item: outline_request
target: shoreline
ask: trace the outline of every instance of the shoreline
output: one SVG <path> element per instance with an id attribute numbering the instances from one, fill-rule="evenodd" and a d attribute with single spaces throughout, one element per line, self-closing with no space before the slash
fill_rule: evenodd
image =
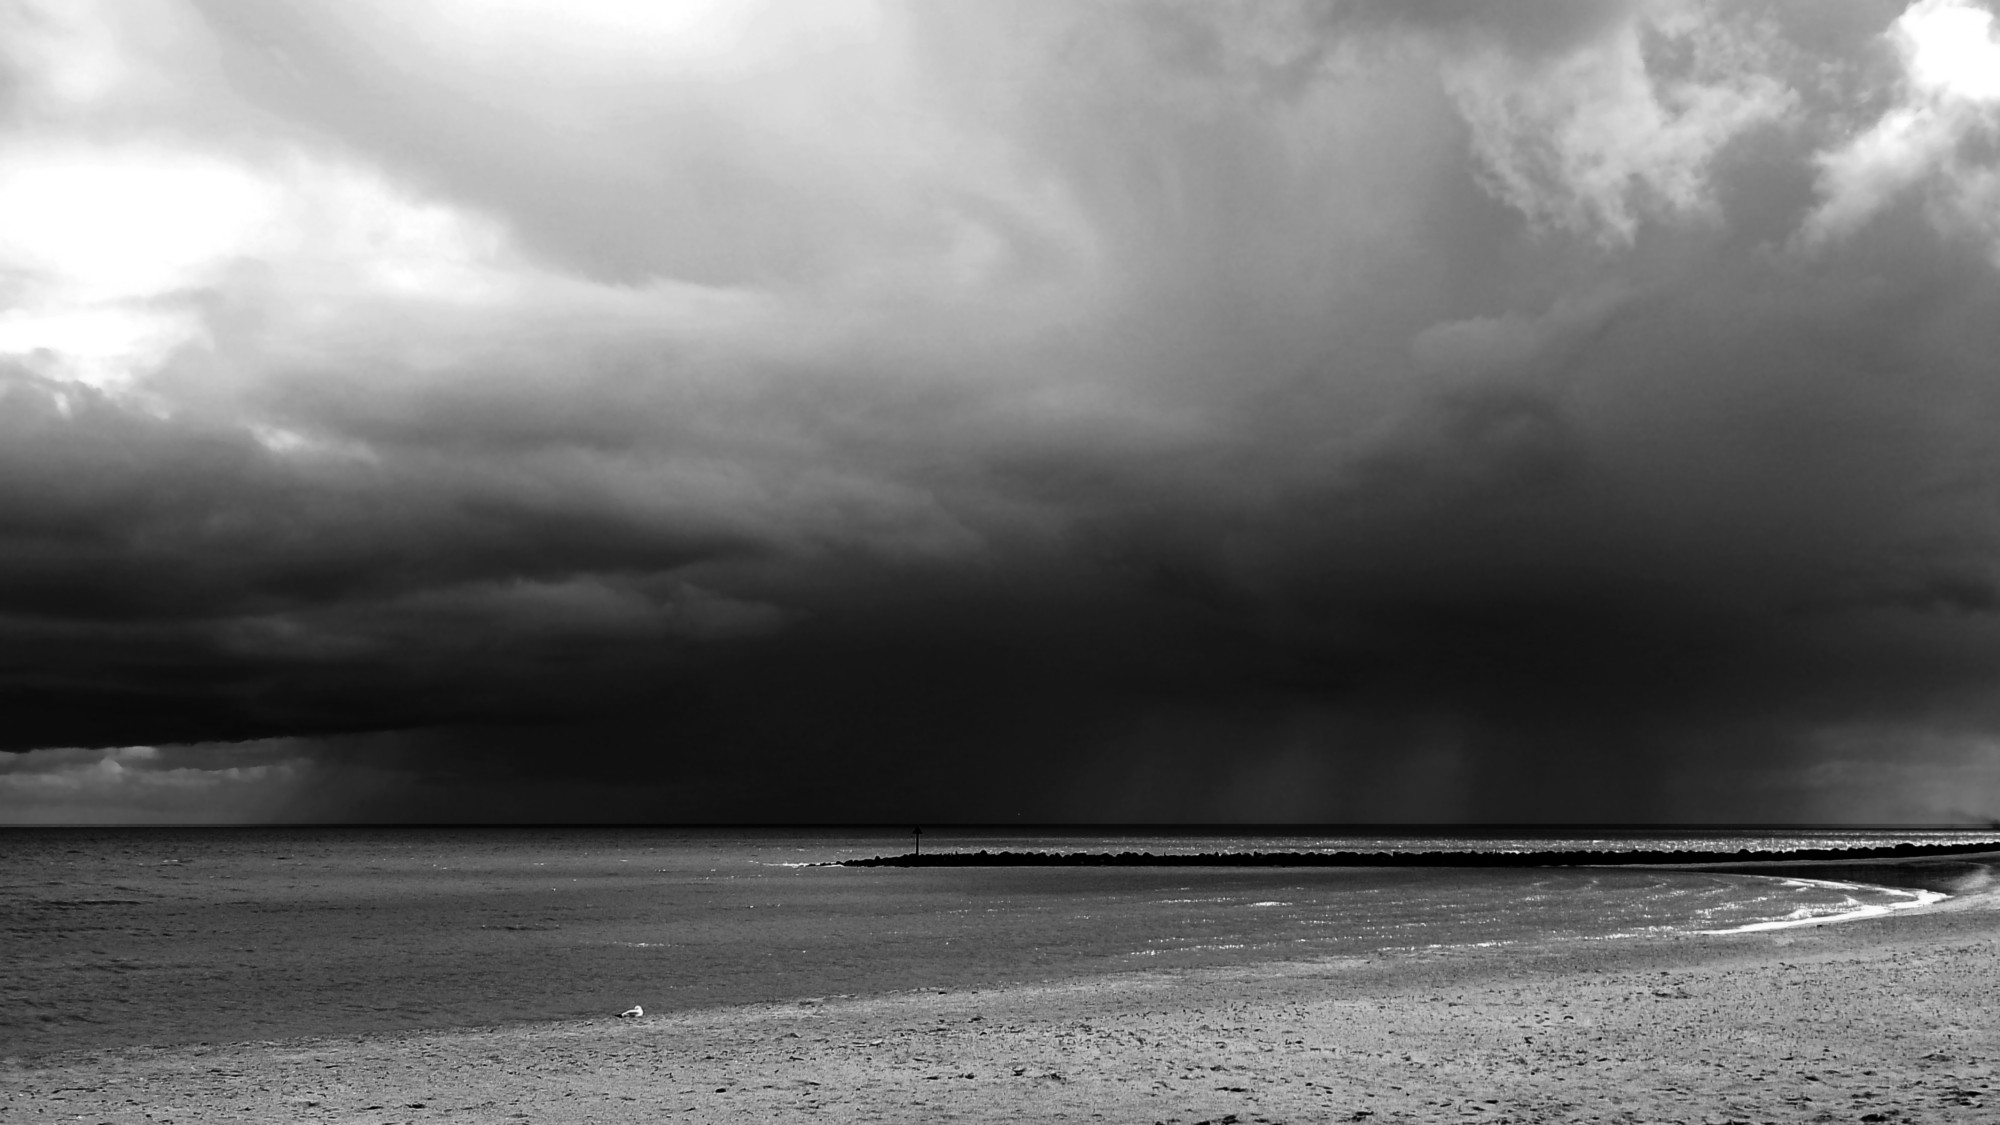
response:
<path id="1" fill-rule="evenodd" d="M 924 990 L 696 1010 L 661 1016 L 170 1048 L 122 1048 L 0 1065 L 0 1117 L 11 1121 L 368 1123 L 531 1119 L 547 1123 L 766 1120 L 806 1117 L 832 1122 L 1089 1118 L 1191 1125 L 1204 1121 L 1588 1122 L 1593 1120 L 1854 1121 L 1990 1121 L 2000 1114 L 2000 1014 L 1988 1000 L 2000 987 L 2000 892 L 1987 887 L 1926 909 L 1778 931 L 1552 942 L 1098 976 L 975 990 Z"/>

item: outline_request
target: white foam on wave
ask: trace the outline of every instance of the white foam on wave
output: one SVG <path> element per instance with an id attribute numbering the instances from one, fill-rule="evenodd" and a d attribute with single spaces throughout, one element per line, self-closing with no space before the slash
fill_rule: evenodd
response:
<path id="1" fill-rule="evenodd" d="M 1870 890 L 1908 896 L 1907 901 L 1867 904 L 1848 893 L 1842 909 L 1821 913 L 1802 907 L 1784 919 L 1746 924 L 1732 928 L 1696 931 L 1704 935 L 1721 935 L 1760 932 L 1884 916 L 1899 910 L 1927 907 L 1953 897 L 1943 892 L 1897 888 L 1855 883 L 1786 877 L 1766 876 L 1780 879 L 1788 886 L 1803 887 L 1814 886 L 1846 892 Z"/>

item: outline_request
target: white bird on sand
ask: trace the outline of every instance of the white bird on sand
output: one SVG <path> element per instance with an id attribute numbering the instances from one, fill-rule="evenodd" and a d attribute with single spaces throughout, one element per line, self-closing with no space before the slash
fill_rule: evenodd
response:
<path id="1" fill-rule="evenodd" d="M 623 1012 L 619 1013 L 619 1018 L 632 1018 L 643 1017 L 644 1014 L 642 1006 L 636 1005 L 631 1008 Z"/>

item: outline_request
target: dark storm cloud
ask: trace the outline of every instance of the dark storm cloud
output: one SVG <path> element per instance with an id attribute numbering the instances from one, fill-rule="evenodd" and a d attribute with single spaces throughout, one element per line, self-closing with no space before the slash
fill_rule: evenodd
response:
<path id="1" fill-rule="evenodd" d="M 745 545 L 725 528 L 657 523 L 607 502 L 588 508 L 480 467 L 283 457 L 236 428 L 152 417 L 88 388 L 63 387 L 18 370 L 2 375 L 6 462 L 3 631 L 19 663 L 9 691 L 10 741 L 17 749 L 69 738 L 145 741 L 390 726 L 450 717 L 532 712 L 561 691 L 547 680 L 587 677 L 617 649 L 766 630 L 776 611 L 711 593 L 672 573 Z"/>
<path id="2" fill-rule="evenodd" d="M 1995 89 L 1980 8 L 1783 5 L 932 5 L 716 6 L 249 5 L 48 11 L 9 60 L 29 153 L 0 168 L 10 317 L 0 334 L 0 689 L 9 709 L 0 816 L 128 807 L 143 817 L 583 818 L 1908 819 L 1978 815 L 1994 798 L 1996 355 Z M 66 199 L 137 215 L 109 242 Z"/>

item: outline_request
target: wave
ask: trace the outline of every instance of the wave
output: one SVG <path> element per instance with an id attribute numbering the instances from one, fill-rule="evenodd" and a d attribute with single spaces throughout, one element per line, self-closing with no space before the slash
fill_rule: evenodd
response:
<path id="1" fill-rule="evenodd" d="M 1699 934 L 1711 936 L 1770 931 L 1885 916 L 1897 911 L 1928 907 L 1954 897 L 1941 891 L 1892 887 L 1882 885 L 1784 877 L 1785 884 L 1796 886 L 1815 886 L 1849 893 L 1841 908 L 1823 912 L 1803 907 L 1786 918 L 1756 922 L 1728 928 L 1694 931 Z M 1909 896 L 1905 901 L 1882 903 L 1862 903 L 1851 894 L 1865 891 L 1883 892 Z"/>

